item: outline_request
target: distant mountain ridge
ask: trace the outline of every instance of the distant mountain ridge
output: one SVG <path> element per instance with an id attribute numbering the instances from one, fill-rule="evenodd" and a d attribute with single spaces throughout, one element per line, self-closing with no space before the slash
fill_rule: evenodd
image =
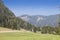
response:
<path id="1" fill-rule="evenodd" d="M 54 26 L 52 27 L 58 26 L 58 14 L 56 15 L 45 16 L 39 15 L 34 15 L 32 16 L 26 15 L 18 16 L 25 21 L 30 23 L 36 26 Z"/>

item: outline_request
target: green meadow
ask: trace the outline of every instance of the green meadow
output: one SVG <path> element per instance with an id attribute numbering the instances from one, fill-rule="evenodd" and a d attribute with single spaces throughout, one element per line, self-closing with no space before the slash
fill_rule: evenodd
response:
<path id="1" fill-rule="evenodd" d="M 7 32 L 5 33 L 0 33 L 0 40 L 60 40 L 60 36 L 58 35 L 46 34 L 37 33 L 29 32 Z"/>

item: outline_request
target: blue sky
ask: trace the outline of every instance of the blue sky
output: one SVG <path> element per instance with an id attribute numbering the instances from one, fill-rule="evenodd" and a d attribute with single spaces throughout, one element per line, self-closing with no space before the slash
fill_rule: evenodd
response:
<path id="1" fill-rule="evenodd" d="M 3 0 L 4 4 L 13 12 L 14 12 L 14 13 L 16 16 L 25 15 L 23 14 L 28 15 L 48 15 L 46 16 L 51 15 L 59 14 L 59 10 L 60 0 Z"/>

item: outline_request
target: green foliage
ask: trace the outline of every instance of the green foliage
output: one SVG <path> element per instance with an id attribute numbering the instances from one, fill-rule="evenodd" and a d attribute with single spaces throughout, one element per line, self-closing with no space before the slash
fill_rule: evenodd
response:
<path id="1" fill-rule="evenodd" d="M 60 22 L 58 28 L 57 26 L 56 34 L 60 35 Z"/>
<path id="2" fill-rule="evenodd" d="M 41 27 L 37 27 L 37 31 L 41 31 Z"/>
<path id="3" fill-rule="evenodd" d="M 46 27 L 42 27 L 41 33 L 47 33 L 52 34 L 54 32 L 54 28 L 49 26 L 44 26 Z"/>

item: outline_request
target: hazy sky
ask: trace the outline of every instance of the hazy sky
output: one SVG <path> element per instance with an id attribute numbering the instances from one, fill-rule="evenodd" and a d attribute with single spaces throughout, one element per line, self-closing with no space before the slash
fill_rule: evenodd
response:
<path id="1" fill-rule="evenodd" d="M 26 14 L 29 15 L 50 15 L 59 14 L 59 10 L 60 0 L 3 0 L 4 4 L 11 10 L 12 10 L 12 13 L 13 11 L 15 15 L 18 16 Z"/>

